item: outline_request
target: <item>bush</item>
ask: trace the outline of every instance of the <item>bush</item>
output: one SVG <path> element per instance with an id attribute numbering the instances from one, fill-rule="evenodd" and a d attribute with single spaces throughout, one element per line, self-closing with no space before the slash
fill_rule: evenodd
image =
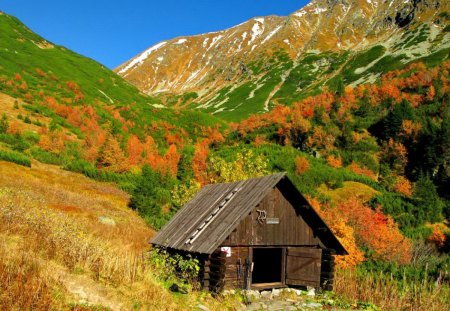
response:
<path id="1" fill-rule="evenodd" d="M 16 135 L 8 134 L 4 134 L 0 133 L 0 142 L 3 142 L 9 145 L 10 148 L 16 151 L 20 152 L 24 151 L 30 147 L 30 145 L 22 136 L 15 134 Z"/>
<path id="2" fill-rule="evenodd" d="M 84 160 L 78 159 L 77 160 L 69 161 L 62 167 L 66 170 L 74 172 L 80 173 L 88 177 L 99 181 L 110 182 L 114 182 L 118 184 L 121 189 L 128 192 L 132 192 L 135 187 L 135 182 L 136 176 L 131 173 L 121 174 L 97 169 L 94 165 Z"/>
<path id="3" fill-rule="evenodd" d="M 183 255 L 178 253 L 169 253 L 165 248 L 159 247 L 154 247 L 150 253 L 150 261 L 159 273 L 158 277 L 165 281 L 175 281 L 179 280 L 190 285 L 197 285 L 199 270 L 200 270 L 199 261 L 190 254 Z"/>
<path id="4" fill-rule="evenodd" d="M 40 137 L 39 135 L 33 132 L 27 131 L 25 131 L 22 136 L 24 140 L 25 140 L 32 144 L 36 144 L 39 143 Z"/>
<path id="5" fill-rule="evenodd" d="M 23 166 L 30 167 L 31 167 L 31 162 L 30 158 L 23 154 L 14 151 L 0 150 L 0 160 L 2 160 L 15 163 Z"/>
<path id="6" fill-rule="evenodd" d="M 6 133 L 9 126 L 8 120 L 6 115 L 7 114 L 3 113 L 2 118 L 0 120 L 0 134 Z"/>
<path id="7" fill-rule="evenodd" d="M 31 156 L 35 159 L 43 163 L 58 165 L 62 165 L 63 163 L 63 159 L 59 156 L 50 152 L 48 152 L 36 146 L 32 148 L 31 147 L 30 152 Z"/>

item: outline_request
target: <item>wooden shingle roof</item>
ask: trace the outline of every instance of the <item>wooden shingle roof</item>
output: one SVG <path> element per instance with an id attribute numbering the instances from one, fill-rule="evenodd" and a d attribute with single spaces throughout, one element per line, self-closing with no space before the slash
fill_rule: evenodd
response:
<path id="1" fill-rule="evenodd" d="M 191 252 L 207 254 L 211 254 L 228 236 L 239 224 L 266 196 L 282 179 L 288 181 L 289 187 L 293 187 L 300 198 L 304 199 L 295 187 L 288 179 L 285 172 L 231 183 L 213 184 L 204 186 L 191 201 L 186 204 L 158 233 L 150 242 L 155 245 Z M 325 238 L 330 242 L 328 247 L 333 248 L 339 253 L 347 253 L 328 228 Z M 315 223 L 319 221 L 322 227 L 326 225 L 312 208 L 308 208 L 306 212 L 313 218 Z"/>

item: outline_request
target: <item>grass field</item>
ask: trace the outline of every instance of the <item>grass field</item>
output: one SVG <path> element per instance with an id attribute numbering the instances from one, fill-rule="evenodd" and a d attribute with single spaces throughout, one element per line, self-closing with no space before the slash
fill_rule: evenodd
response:
<path id="1" fill-rule="evenodd" d="M 81 175 L 65 171 L 55 166 L 33 162 L 32 168 L 27 168 L 0 160 L 0 309 L 32 310 L 130 310 L 134 309 L 153 310 L 186 310 L 201 302 L 207 305 L 213 310 L 220 309 L 221 302 L 199 293 L 182 296 L 173 295 L 156 279 L 157 273 L 149 263 L 146 254 L 149 249 L 149 240 L 154 233 L 135 212 L 127 207 L 128 195 L 110 184 L 95 182 Z"/>

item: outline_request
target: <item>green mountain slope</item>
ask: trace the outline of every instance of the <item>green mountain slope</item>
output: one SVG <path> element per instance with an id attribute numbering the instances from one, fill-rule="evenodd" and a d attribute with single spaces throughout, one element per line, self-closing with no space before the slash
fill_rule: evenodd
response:
<path id="1" fill-rule="evenodd" d="M 189 122 L 195 119 L 199 123 L 213 125 L 218 121 L 202 113 L 183 113 L 175 115 L 172 110 L 158 109 L 160 103 L 157 99 L 144 95 L 136 88 L 102 65 L 88 58 L 75 53 L 61 46 L 52 44 L 30 30 L 17 19 L 2 12 L 0 18 L 0 79 L 4 83 L 0 83 L 0 91 L 15 97 L 21 97 L 27 102 L 32 102 L 34 106 L 39 106 L 39 99 L 48 96 L 53 96 L 58 100 L 65 98 L 72 99 L 72 104 L 77 105 L 87 104 L 98 108 L 100 114 L 107 114 L 104 107 L 108 106 L 115 110 L 126 107 L 130 110 L 128 114 L 137 120 L 137 127 L 132 130 L 143 134 L 142 126 L 156 120 L 174 122 L 188 130 L 192 128 Z M 13 80 L 17 73 L 22 80 L 16 81 L 16 86 L 7 86 L 6 81 Z M 26 85 L 26 89 L 19 88 L 23 81 Z M 33 95 L 28 99 L 24 97 L 26 93 Z M 113 121 L 106 115 L 101 117 Z M 81 98 L 76 99 L 78 91 Z"/>
<path id="2" fill-rule="evenodd" d="M 158 101 L 140 94 L 137 89 L 118 77 L 104 66 L 88 58 L 75 53 L 61 46 L 52 44 L 33 32 L 14 17 L 3 13 L 0 17 L 1 59 L 0 75 L 10 77 L 17 73 L 21 74 L 31 89 L 39 89 L 40 83 L 39 77 L 36 73 L 36 67 L 52 74 L 62 81 L 74 81 L 81 87 L 87 100 L 92 101 L 97 98 L 108 103 L 112 100 L 115 104 L 134 102 L 141 104 L 146 103 L 156 104 Z M 48 91 L 59 91 L 56 87 Z"/>
<path id="3" fill-rule="evenodd" d="M 190 107 L 203 109 L 229 121 L 240 120 L 252 114 L 271 110 L 276 104 L 290 105 L 308 96 L 321 92 L 326 87 L 334 91 L 342 83 L 355 86 L 369 82 L 374 84 L 380 76 L 390 70 L 405 68 L 409 64 L 418 61 L 422 61 L 429 65 L 436 65 L 446 60 L 450 52 L 450 36 L 448 27 L 424 23 L 396 35 L 385 42 L 357 51 L 346 51 L 340 52 L 332 51 L 303 53 L 298 59 L 291 59 L 285 50 L 279 50 L 272 57 L 252 62 L 247 65 L 251 75 L 242 74 L 238 80 L 232 83 L 224 83 L 223 88 L 219 89 L 216 94 L 208 99 L 199 99 L 200 104 L 194 100 Z"/>
<path id="4" fill-rule="evenodd" d="M 203 112 L 191 111 L 177 111 L 162 107 L 158 100 L 143 94 L 136 88 L 99 63 L 64 48 L 51 43 L 34 33 L 14 17 L 0 13 L 0 105 L 9 128 L 0 138 L 0 147 L 6 152 L 23 152 L 26 156 L 50 163 L 75 165 L 72 169 L 85 171 L 89 167 L 110 167 L 110 171 L 128 171 L 136 162 L 122 166 L 123 158 L 128 156 L 127 144 L 132 137 L 138 146 L 146 144 L 146 153 L 138 156 L 150 158 L 150 150 L 155 154 L 151 163 L 161 162 L 172 144 L 171 152 L 178 154 L 174 149 L 178 148 L 178 153 L 189 142 L 204 134 L 204 129 L 219 126 L 225 126 L 223 122 Z M 8 153 L 3 158 L 15 157 Z"/>

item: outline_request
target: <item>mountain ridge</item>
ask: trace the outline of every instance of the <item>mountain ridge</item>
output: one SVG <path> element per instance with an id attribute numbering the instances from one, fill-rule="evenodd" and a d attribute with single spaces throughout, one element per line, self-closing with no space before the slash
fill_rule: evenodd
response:
<path id="1" fill-rule="evenodd" d="M 379 44 L 384 45 L 392 38 L 397 38 L 393 45 L 405 42 L 404 34 L 410 34 L 421 38 L 421 34 L 413 33 L 422 25 L 426 25 L 427 39 L 417 43 L 424 46 L 398 61 L 410 61 L 434 53 L 432 45 L 424 42 L 443 33 L 441 48 L 449 46 L 449 36 L 443 32 L 448 21 L 446 15 L 442 18 L 438 15 L 448 11 L 450 5 L 436 1 L 398 1 L 384 2 L 372 0 L 332 1 L 316 0 L 288 16 L 284 17 L 276 16 L 256 17 L 238 25 L 221 31 L 186 37 L 180 37 L 158 43 L 131 60 L 118 67 L 115 71 L 147 94 L 158 95 L 167 104 L 173 104 L 165 95 L 180 95 L 193 92 L 195 99 L 176 101 L 185 104 L 194 102 L 198 108 L 221 115 L 235 111 L 246 116 L 252 113 L 267 111 L 268 101 L 272 106 L 277 103 L 271 99 L 278 92 L 277 88 L 282 88 L 294 67 L 310 54 L 334 53 L 337 64 L 346 52 L 352 55 L 342 62 L 345 63 L 358 53 L 362 53 Z M 240 87 L 244 88 L 245 93 L 242 97 L 251 99 L 253 94 L 264 93 L 259 100 L 249 104 L 242 102 L 233 104 L 233 91 Z M 265 90 L 264 80 L 275 80 Z M 321 87 L 326 81 L 314 74 Z M 330 72 L 335 75 L 340 70 L 339 65 Z M 242 105 L 252 105 L 256 107 L 243 109 Z M 262 62 L 262 68 L 254 68 L 258 62 Z M 308 82 L 299 92 L 313 84 Z M 389 56 L 392 49 L 387 51 L 382 55 Z M 359 79 L 348 79 L 348 84 Z M 220 94 L 231 94 L 228 99 Z"/>

